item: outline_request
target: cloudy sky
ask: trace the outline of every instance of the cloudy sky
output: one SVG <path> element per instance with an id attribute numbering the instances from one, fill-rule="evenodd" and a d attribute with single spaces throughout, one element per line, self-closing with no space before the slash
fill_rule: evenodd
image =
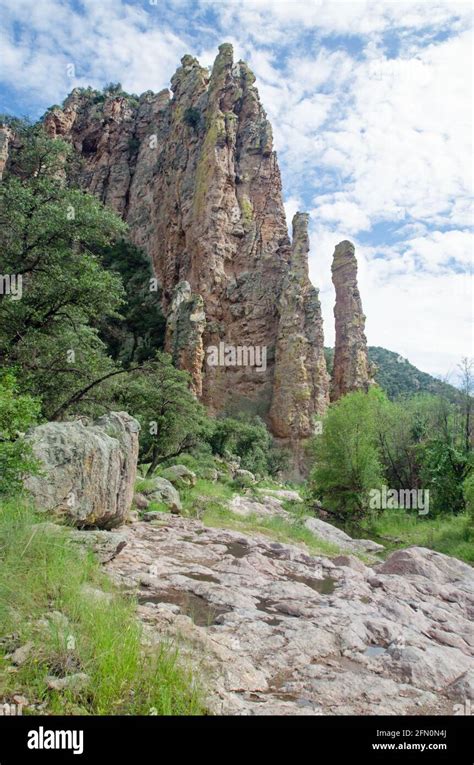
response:
<path id="1" fill-rule="evenodd" d="M 311 278 L 321 291 L 327 344 L 333 343 L 333 292 L 330 277 L 331 256 L 336 243 L 347 238 L 355 242 L 359 263 L 359 276 L 369 343 L 395 350 L 422 369 L 455 382 L 456 366 L 462 356 L 472 355 L 472 121 L 472 4 L 431 0 L 406 2 L 311 0 L 0 0 L 0 112 L 38 118 L 50 104 L 59 103 L 73 87 L 120 81 L 130 93 L 166 87 L 183 54 L 192 53 L 205 65 L 211 64 L 221 41 L 232 42 L 236 57 L 245 59 L 255 71 L 261 98 L 271 120 L 282 172 L 287 215 L 303 209 L 311 213 Z"/>

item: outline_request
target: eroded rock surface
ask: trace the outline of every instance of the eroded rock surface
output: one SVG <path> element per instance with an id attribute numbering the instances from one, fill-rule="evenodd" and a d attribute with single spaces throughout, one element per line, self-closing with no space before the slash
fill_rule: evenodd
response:
<path id="1" fill-rule="evenodd" d="M 136 523 L 124 530 L 128 542 L 119 555 L 105 566 L 114 579 L 139 596 L 139 616 L 151 641 L 171 635 L 182 641 L 183 648 L 206 672 L 212 710 L 219 713 L 308 715 L 329 714 L 453 714 L 453 704 L 472 696 L 474 577 L 472 569 L 450 558 L 420 548 L 404 551 L 403 573 L 399 573 L 400 553 L 395 553 L 375 569 L 348 555 L 335 559 L 308 555 L 301 547 L 273 542 L 268 537 L 206 527 L 197 521 L 162 514 L 158 524 Z M 431 565 L 436 565 L 438 578 L 431 577 Z"/>
<path id="2" fill-rule="evenodd" d="M 125 412 L 112 412 L 87 425 L 80 421 L 50 422 L 34 428 L 25 436 L 40 464 L 41 474 L 25 479 L 25 486 L 32 495 L 39 510 L 66 516 L 77 527 L 111 528 L 124 522 L 131 507 L 137 468 L 139 423 Z"/>

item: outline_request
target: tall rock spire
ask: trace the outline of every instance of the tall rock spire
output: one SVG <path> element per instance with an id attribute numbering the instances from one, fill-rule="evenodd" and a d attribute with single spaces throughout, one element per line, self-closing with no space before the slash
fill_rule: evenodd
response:
<path id="1" fill-rule="evenodd" d="M 331 382 L 331 402 L 350 392 L 357 390 L 367 390 L 373 383 L 373 371 L 368 359 L 367 343 L 364 331 L 366 323 L 357 282 L 357 264 L 354 245 L 348 241 L 342 241 L 335 248 L 332 266 L 332 278 L 336 293 L 336 299 L 334 311 L 336 335 L 333 370 Z"/>
<path id="2" fill-rule="evenodd" d="M 275 370 L 272 405 L 270 415 L 272 430 L 279 437 L 294 441 L 311 435 L 314 431 L 314 417 L 324 414 L 329 402 L 329 382 L 324 353 L 323 325 L 318 292 L 309 281 L 308 266 L 309 239 L 308 234 L 308 213 L 296 213 L 293 219 L 293 238 L 290 265 L 283 282 L 279 304 L 280 317 L 275 359 Z"/>
<path id="3" fill-rule="evenodd" d="M 8 159 L 8 154 L 9 142 L 12 136 L 12 133 L 8 126 L 0 125 L 0 180 L 2 180 L 3 174 L 4 169 Z"/>

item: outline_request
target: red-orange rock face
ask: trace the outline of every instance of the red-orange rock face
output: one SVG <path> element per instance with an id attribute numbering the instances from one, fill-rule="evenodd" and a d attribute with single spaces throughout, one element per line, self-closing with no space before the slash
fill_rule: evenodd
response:
<path id="1" fill-rule="evenodd" d="M 336 335 L 333 370 L 331 384 L 331 401 L 335 401 L 347 393 L 357 390 L 367 390 L 373 383 L 373 370 L 369 362 L 365 332 L 365 322 L 360 295 L 357 283 L 357 263 L 353 244 L 347 240 L 336 245 L 332 266 L 332 278 L 336 293 L 336 302 L 334 310 Z"/>
<path id="2" fill-rule="evenodd" d="M 322 413 L 328 402 L 328 382 L 323 353 L 322 323 L 318 297 L 307 276 L 307 236 L 300 221 L 296 223 L 294 245 L 290 244 L 282 199 L 280 173 L 272 143 L 272 130 L 261 105 L 252 74 L 244 62 L 234 64 L 231 45 L 221 45 L 211 73 L 190 56 L 185 56 L 171 83 L 172 92 L 144 93 L 136 104 L 129 97 L 108 97 L 102 102 L 95 95 L 73 90 L 63 110 L 54 110 L 44 119 L 47 131 L 70 140 L 82 158 L 79 183 L 118 211 L 129 224 L 132 240 L 149 254 L 162 289 L 164 310 L 168 318 L 167 347 L 177 362 L 191 373 L 194 389 L 212 412 L 246 410 L 270 419 L 274 432 L 285 438 L 299 438 L 310 434 L 312 415 Z M 232 363 L 231 353 L 225 364 L 209 364 L 208 350 L 220 344 L 266 351 L 266 359 L 259 367 Z"/>

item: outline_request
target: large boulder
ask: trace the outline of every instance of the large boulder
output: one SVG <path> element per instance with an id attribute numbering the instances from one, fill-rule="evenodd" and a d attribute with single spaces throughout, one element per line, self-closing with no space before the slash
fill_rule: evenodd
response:
<path id="1" fill-rule="evenodd" d="M 173 484 L 175 487 L 180 488 L 193 487 L 196 483 L 196 474 L 185 466 L 180 464 L 176 464 L 168 468 L 163 471 L 163 477 Z"/>
<path id="2" fill-rule="evenodd" d="M 182 508 L 180 497 L 178 492 L 171 482 L 164 478 L 155 476 L 141 492 L 150 502 L 157 502 L 166 504 L 170 509 L 170 513 L 178 514 L 181 512 Z"/>
<path id="3" fill-rule="evenodd" d="M 41 462 L 41 475 L 27 477 L 25 487 L 30 491 L 39 510 L 65 516 L 78 528 L 94 527 L 108 529 L 124 523 L 131 506 L 137 467 L 139 423 L 125 412 L 112 412 L 89 424 L 78 421 L 46 423 L 32 429 L 26 436 L 32 447 L 35 457 Z"/>

